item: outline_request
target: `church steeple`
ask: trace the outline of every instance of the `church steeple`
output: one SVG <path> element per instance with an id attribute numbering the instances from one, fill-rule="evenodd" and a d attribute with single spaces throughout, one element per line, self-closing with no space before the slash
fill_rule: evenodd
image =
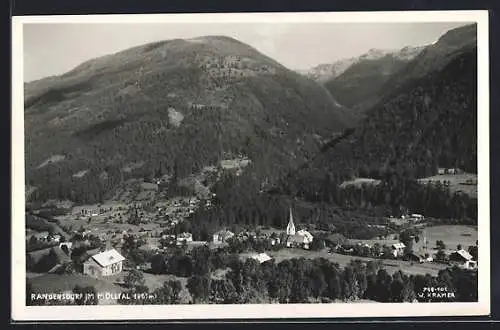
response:
<path id="1" fill-rule="evenodd" d="M 290 206 L 289 213 L 289 221 L 286 230 L 286 234 L 289 235 L 295 235 L 296 229 L 295 231 L 295 226 L 293 221 L 293 217 L 291 208 Z"/>

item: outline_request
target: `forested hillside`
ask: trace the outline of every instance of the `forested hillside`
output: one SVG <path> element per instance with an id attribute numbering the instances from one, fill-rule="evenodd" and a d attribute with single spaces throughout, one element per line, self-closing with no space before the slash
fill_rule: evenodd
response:
<path id="1" fill-rule="evenodd" d="M 208 232 L 210 228 L 235 224 L 285 226 L 287 208 L 296 197 L 310 204 L 309 210 L 300 217 L 306 222 L 321 224 L 333 224 L 347 235 L 355 229 L 359 232 L 368 222 L 377 223 L 379 217 L 399 213 L 402 207 L 434 217 L 462 219 L 468 223 L 477 222 L 477 200 L 466 195 L 450 193 L 448 186 L 420 185 L 415 179 L 435 175 L 439 167 L 456 167 L 471 173 L 477 173 L 477 59 L 476 48 L 458 56 L 442 70 L 411 82 L 389 95 L 368 113 L 366 119 L 357 127 L 327 144 L 315 158 L 282 178 L 281 183 L 268 191 L 261 191 L 245 177 L 230 177 L 223 180 L 226 185 L 216 190 L 218 194 L 218 207 L 210 209 L 201 209 L 190 220 L 198 233 Z M 366 184 L 356 187 L 341 187 L 341 183 L 359 177 L 367 177 L 381 180 L 380 184 L 375 186 Z M 353 214 L 350 209 L 358 211 Z"/>
<path id="2" fill-rule="evenodd" d="M 328 92 L 315 82 L 289 70 L 245 44 L 230 38 L 217 36 L 182 40 L 171 40 L 137 47 L 86 62 L 64 75 L 30 83 L 25 86 L 25 116 L 27 184 L 35 190 L 31 196 L 34 200 L 63 199 L 91 203 L 108 198 L 119 183 L 133 177 L 157 177 L 167 174 L 177 179 L 197 172 L 207 166 L 216 166 L 220 160 L 243 156 L 251 159 L 255 181 L 272 180 L 307 160 L 320 149 L 322 140 L 350 125 L 350 115 L 337 105 Z"/>

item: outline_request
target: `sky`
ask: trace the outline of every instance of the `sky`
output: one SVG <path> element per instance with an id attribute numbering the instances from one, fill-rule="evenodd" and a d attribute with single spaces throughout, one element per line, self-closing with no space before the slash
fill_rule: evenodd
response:
<path id="1" fill-rule="evenodd" d="M 24 81 L 28 82 L 49 76 L 63 74 L 87 60 L 150 42 L 179 38 L 190 38 L 209 35 L 223 35 L 232 37 L 250 45 L 289 68 L 295 70 L 305 70 L 324 63 L 332 63 L 338 60 L 360 55 L 373 48 L 384 49 L 398 49 L 410 45 L 414 46 L 429 44 L 435 41 L 448 30 L 467 24 L 463 22 L 400 23 L 299 23 L 280 22 L 280 23 L 96 23 L 27 23 L 23 24 L 24 74 Z"/>

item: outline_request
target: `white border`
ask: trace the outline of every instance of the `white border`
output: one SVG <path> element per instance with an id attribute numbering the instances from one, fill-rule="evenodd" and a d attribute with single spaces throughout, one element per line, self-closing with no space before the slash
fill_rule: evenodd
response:
<path id="1" fill-rule="evenodd" d="M 476 11 L 353 12 L 341 13 L 291 13 L 175 14 L 109 15 L 38 16 L 12 17 L 12 80 L 13 84 L 12 139 L 12 303 L 12 320 L 17 321 L 100 320 L 193 319 L 241 319 L 290 318 L 380 317 L 486 315 L 490 314 L 490 239 L 489 224 L 490 218 L 489 199 L 489 60 L 488 37 L 488 11 Z M 25 306 L 25 255 L 24 232 L 25 228 L 24 153 L 23 54 L 23 34 L 22 27 L 25 23 L 209 23 L 207 22 L 232 23 L 256 22 L 279 23 L 302 23 L 395 22 L 477 22 L 478 63 L 478 233 L 480 266 L 478 272 L 479 280 L 478 303 L 422 303 L 418 304 L 400 303 L 317 304 L 258 305 L 185 305 L 163 306 L 57 306 L 44 307 Z"/>

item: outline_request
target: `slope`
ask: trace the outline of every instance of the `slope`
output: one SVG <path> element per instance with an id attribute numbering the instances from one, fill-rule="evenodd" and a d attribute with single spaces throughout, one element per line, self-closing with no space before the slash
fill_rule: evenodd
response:
<path id="1" fill-rule="evenodd" d="M 184 40 L 178 39 L 158 42 L 137 47 L 85 62 L 64 75 L 36 81 L 25 85 L 25 115 L 27 184 L 37 188 L 31 196 L 35 201 L 53 198 L 68 199 L 79 202 L 95 202 L 108 198 L 118 184 L 134 177 L 159 176 L 166 174 L 179 179 L 226 159 L 244 156 L 252 161 L 250 168 L 257 180 L 276 177 L 305 160 L 320 147 L 320 140 L 334 132 L 340 132 L 351 123 L 349 114 L 336 105 L 328 91 L 313 81 L 291 71 L 251 47 L 231 38 L 220 36 L 210 36 Z"/>
<path id="2" fill-rule="evenodd" d="M 368 177 L 385 180 L 387 174 L 396 172 L 409 178 L 430 176 L 437 173 L 438 166 L 447 167 L 457 167 L 473 174 L 477 171 L 477 50 L 473 48 L 458 55 L 445 67 L 424 77 L 410 81 L 387 96 L 367 113 L 367 117 L 351 133 L 346 135 L 283 182 L 287 191 L 294 191 L 311 198 L 324 187 L 327 176 L 331 185 L 339 185 L 342 181 L 360 177 Z"/>

